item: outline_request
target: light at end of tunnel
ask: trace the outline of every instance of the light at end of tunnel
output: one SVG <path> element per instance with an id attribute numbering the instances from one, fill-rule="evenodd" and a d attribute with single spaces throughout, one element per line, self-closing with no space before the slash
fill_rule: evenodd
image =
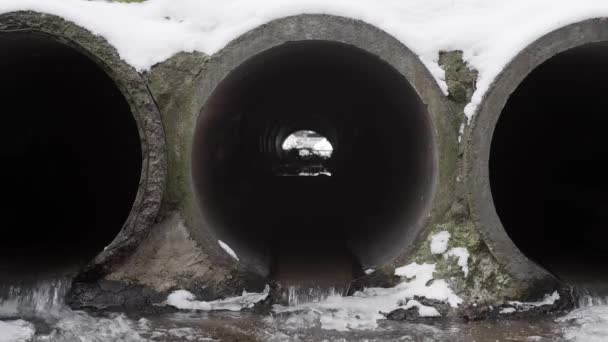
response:
<path id="1" fill-rule="evenodd" d="M 283 171 L 278 174 L 281 176 L 331 176 L 332 173 L 327 165 L 327 161 L 332 157 L 333 151 L 333 146 L 326 137 L 312 130 L 299 130 L 289 135 L 282 143 L 282 149 L 285 153 L 282 159 L 284 164 Z"/>

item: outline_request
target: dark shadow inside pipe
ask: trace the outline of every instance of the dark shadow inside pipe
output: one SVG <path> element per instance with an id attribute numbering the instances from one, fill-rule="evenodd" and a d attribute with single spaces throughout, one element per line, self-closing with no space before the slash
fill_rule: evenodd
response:
<path id="1" fill-rule="evenodd" d="M 242 262 L 253 264 L 264 274 L 269 270 L 276 279 L 320 281 L 324 277 L 350 279 L 361 272 L 361 267 L 384 263 L 402 251 L 409 236 L 426 216 L 435 178 L 434 149 L 430 119 L 424 105 L 415 91 L 402 75 L 378 57 L 353 46 L 325 41 L 287 42 L 253 57 L 231 72 L 215 90 L 203 109 L 196 128 L 193 152 L 193 176 L 203 215 L 218 237 L 235 249 Z M 283 177 L 273 172 L 283 159 L 282 143 L 292 133 L 299 130 L 312 130 L 327 138 L 333 147 L 331 162 L 332 177 Z"/>
<path id="2" fill-rule="evenodd" d="M 142 157 L 138 129 L 127 102 L 111 78 L 90 58 L 75 48 L 62 43 L 49 36 L 36 33 L 1 33 L 0 38 L 0 95 L 0 178 L 2 182 L 0 209 L 0 223 L 2 234 L 0 241 L 0 274 L 20 271 L 27 275 L 81 266 L 90 260 L 112 241 L 122 227 L 129 214 L 137 192 L 141 169 Z"/>
<path id="3" fill-rule="evenodd" d="M 567 279 L 600 277 L 605 274 L 605 262 L 608 252 L 608 114 L 608 44 L 596 43 L 572 49 L 552 57 L 529 74 L 509 98 L 496 127 L 491 148 L 490 167 L 491 187 L 496 209 L 507 233 L 524 254 L 559 276 Z"/>

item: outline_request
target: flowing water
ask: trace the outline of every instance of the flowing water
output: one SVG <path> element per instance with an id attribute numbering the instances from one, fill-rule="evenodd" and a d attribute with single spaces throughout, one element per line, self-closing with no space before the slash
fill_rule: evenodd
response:
<path id="1" fill-rule="evenodd" d="M 25 285 L 0 287 L 0 341 L 451 341 L 578 341 L 591 342 L 608 340 L 608 297 L 596 289 L 578 289 L 579 307 L 570 313 L 527 319 L 505 319 L 466 322 L 443 319 L 434 319 L 418 323 L 379 321 L 377 329 L 342 331 L 321 329 L 320 314 L 312 310 L 291 311 L 279 314 L 268 312 L 184 312 L 154 316 L 128 316 L 124 314 L 114 313 L 96 316 L 80 311 L 74 311 L 64 305 L 63 300 L 71 282 L 68 278 L 57 278 Z M 290 292 L 293 306 L 304 297 L 297 294 L 298 290 L 293 288 Z"/>

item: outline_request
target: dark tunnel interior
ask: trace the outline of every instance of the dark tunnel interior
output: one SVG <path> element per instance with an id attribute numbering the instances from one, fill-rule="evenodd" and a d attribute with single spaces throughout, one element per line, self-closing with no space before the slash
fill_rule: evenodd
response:
<path id="1" fill-rule="evenodd" d="M 524 254 L 566 281 L 592 281 L 600 277 L 606 279 L 605 264 L 608 253 L 608 129 L 608 44 L 594 43 L 569 50 L 554 56 L 531 72 L 510 97 L 503 110 L 495 130 L 491 147 L 490 168 L 491 188 L 497 212 L 508 234 Z"/>
<path id="2" fill-rule="evenodd" d="M 138 188 L 141 170 L 142 156 L 138 129 L 129 105 L 111 78 L 90 58 L 76 49 L 41 33 L 0 33 L 0 92 L 2 100 L 0 114 L 0 177 L 3 181 L 0 206 L 2 234 L 0 241 L 0 275 L 21 269 L 33 277 L 37 273 L 53 272 L 80 266 L 89 261 L 114 239 L 130 213 Z"/>
<path id="3" fill-rule="evenodd" d="M 403 76 L 380 58 L 354 46 L 328 41 L 287 42 L 252 57 L 230 73 L 214 91 L 204 107 L 196 127 L 193 151 L 193 178 L 204 219 L 221 239 L 229 244 L 245 262 L 255 265 L 261 273 L 286 282 L 314 282 L 350 280 L 362 272 L 361 268 L 388 262 L 398 254 L 427 215 L 435 181 L 436 167 L 432 126 L 426 108 L 413 88 Z M 309 129 L 327 138 L 334 150 L 324 166 L 331 169 L 332 176 L 284 177 L 276 173 L 288 160 L 281 146 L 290 133 Z"/>

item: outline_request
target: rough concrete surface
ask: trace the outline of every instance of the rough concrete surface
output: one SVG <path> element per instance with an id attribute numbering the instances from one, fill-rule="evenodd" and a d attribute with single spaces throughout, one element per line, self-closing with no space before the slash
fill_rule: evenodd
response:
<path id="1" fill-rule="evenodd" d="M 438 264 L 435 279 L 446 279 L 466 303 L 457 314 L 478 317 L 489 314 L 492 308 L 512 299 L 537 299 L 548 292 L 562 287 L 551 275 L 522 256 L 508 238 L 493 212 L 487 177 L 483 170 L 486 165 L 492 128 L 508 95 L 533 68 L 555 53 L 590 40 L 608 40 L 608 30 L 599 30 L 600 22 L 591 21 L 550 34 L 521 53 L 505 70 L 488 93 L 469 129 L 463 134 L 464 146 L 458 143 L 459 129 L 465 120 L 463 109 L 473 93 L 477 75 L 463 60 L 460 51 L 442 52 L 438 58 L 445 72 L 450 95 L 444 96 L 433 78 L 417 56 L 388 34 L 360 21 L 324 15 L 303 15 L 276 20 L 243 35 L 212 57 L 197 53 L 179 53 L 141 76 L 122 61 L 103 39 L 59 18 L 27 12 L 0 15 L 0 32 L 18 29 L 41 31 L 77 47 L 96 60 L 117 83 L 130 103 L 139 128 L 145 157 L 140 188 L 132 214 L 116 239 L 77 277 L 70 301 L 76 307 L 115 308 L 142 308 L 160 300 L 171 290 L 188 289 L 204 300 L 236 294 L 243 290 L 259 290 L 270 281 L 253 263 L 237 262 L 220 249 L 212 225 L 201 210 L 193 191 L 191 164 L 194 128 L 206 102 L 223 79 L 244 61 L 261 52 L 291 41 L 316 39 L 346 43 L 367 51 L 381 58 L 408 80 L 427 108 L 434 131 L 437 176 L 427 216 L 417 227 L 411 228 L 398 256 L 374 266 L 377 272 L 353 281 L 352 289 L 368 286 L 392 286 L 399 280 L 393 274 L 395 268 L 414 261 Z M 432 234 L 444 230 L 451 232 L 450 247 L 464 247 L 470 252 L 469 274 L 466 278 L 453 259 L 430 253 L 429 240 Z M 394 313 L 395 318 L 406 319 L 416 314 L 411 312 Z"/>

